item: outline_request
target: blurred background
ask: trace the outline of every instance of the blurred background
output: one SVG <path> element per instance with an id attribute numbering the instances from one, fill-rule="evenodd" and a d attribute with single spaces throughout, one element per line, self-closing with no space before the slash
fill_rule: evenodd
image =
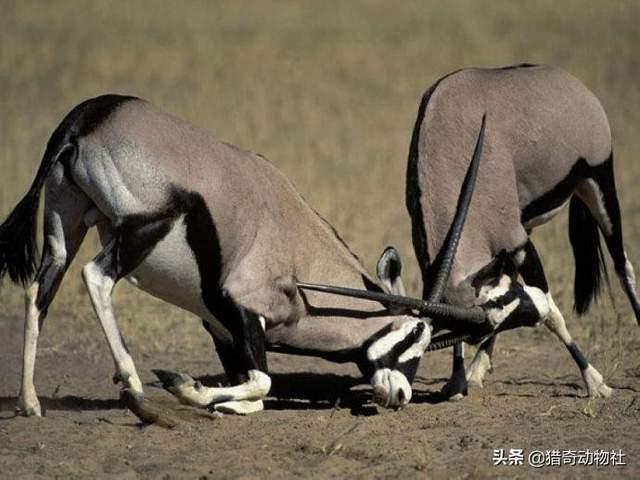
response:
<path id="1" fill-rule="evenodd" d="M 51 132 L 74 105 L 89 97 L 112 91 L 140 96 L 238 146 L 262 153 L 285 172 L 312 206 L 330 221 L 371 271 L 384 246 L 396 244 L 404 259 L 404 275 L 411 294 L 419 294 L 421 286 L 410 238 L 409 218 L 404 207 L 404 180 L 409 140 L 422 91 L 444 74 L 465 66 L 500 66 L 522 62 L 547 63 L 563 67 L 578 77 L 600 98 L 613 126 L 616 169 L 627 247 L 632 260 L 640 268 L 640 203 L 635 190 L 640 177 L 640 81 L 640 3 L 634 0 L 608 2 L 579 0 L 519 2 L 509 0 L 479 1 L 276 1 L 108 1 L 0 1 L 0 219 L 4 219 L 30 185 Z M 613 341 L 622 350 L 628 338 L 637 338 L 636 326 L 616 281 L 587 321 L 572 319 L 573 261 L 567 237 L 566 214 L 534 233 L 558 304 L 567 315 L 570 328 L 591 352 L 604 351 Z M 123 282 L 116 288 L 115 307 L 124 335 L 137 352 L 205 347 L 210 341 L 196 318 L 148 297 Z M 41 344 L 46 348 L 74 350 L 105 347 L 79 275 L 80 269 L 99 249 L 94 235 L 84 244 L 51 309 Z M 22 329 L 23 292 L 5 280 L 0 289 L 0 320 Z"/>

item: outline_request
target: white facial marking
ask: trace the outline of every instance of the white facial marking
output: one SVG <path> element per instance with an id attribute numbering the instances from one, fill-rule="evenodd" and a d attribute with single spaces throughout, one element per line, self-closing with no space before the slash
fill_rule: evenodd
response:
<path id="1" fill-rule="evenodd" d="M 500 324 L 516 310 L 520 303 L 520 299 L 516 298 L 511 302 L 501 308 L 491 308 L 487 310 L 487 314 L 489 318 L 496 326 Z"/>
<path id="2" fill-rule="evenodd" d="M 406 338 L 412 331 L 414 327 L 418 324 L 419 320 L 409 320 L 396 329 L 391 331 L 382 337 L 376 340 L 367 350 L 367 357 L 370 361 L 374 361 L 385 356 L 387 354 L 392 350 L 394 346 Z"/>
<path id="3" fill-rule="evenodd" d="M 494 299 L 502 296 L 506 294 L 511 287 L 511 278 L 506 275 L 502 275 L 497 286 L 486 285 L 481 287 L 478 296 L 477 300 L 477 304 L 483 304 Z"/>
<path id="4" fill-rule="evenodd" d="M 398 361 L 399 363 L 403 363 L 408 361 L 414 358 L 420 358 L 424 353 L 430 342 L 431 338 L 431 326 L 425 324 L 425 327 L 419 340 L 415 342 L 406 350 L 399 356 Z"/>
<path id="5" fill-rule="evenodd" d="M 380 405 L 386 408 L 398 408 L 404 406 L 411 400 L 412 394 L 412 390 L 410 385 L 404 374 L 396 370 L 386 368 L 376 370 L 371 380 L 374 391 L 374 399 Z"/>

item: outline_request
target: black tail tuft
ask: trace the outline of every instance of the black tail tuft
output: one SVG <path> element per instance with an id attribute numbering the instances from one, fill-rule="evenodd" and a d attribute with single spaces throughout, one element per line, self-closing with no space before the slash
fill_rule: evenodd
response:
<path id="1" fill-rule="evenodd" d="M 38 253 L 36 236 L 37 228 L 37 217 L 39 202 L 39 189 L 35 192 L 31 190 L 18 204 L 0 227 L 0 279 L 7 273 L 13 282 L 25 284 L 32 278 L 35 272 Z"/>
<path id="2" fill-rule="evenodd" d="M 597 301 L 602 285 L 602 277 L 608 282 L 608 277 L 597 224 L 584 202 L 577 197 L 573 196 L 570 201 L 569 220 L 569 235 L 575 261 L 574 302 L 574 310 L 581 315 L 587 312 L 592 302 Z"/>

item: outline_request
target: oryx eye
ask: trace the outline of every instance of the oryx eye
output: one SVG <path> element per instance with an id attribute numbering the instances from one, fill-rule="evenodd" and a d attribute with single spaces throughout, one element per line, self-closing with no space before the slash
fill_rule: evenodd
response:
<path id="1" fill-rule="evenodd" d="M 419 322 L 413 329 L 412 331 L 412 335 L 416 338 L 420 338 L 421 337 L 424 330 L 425 326 L 423 322 Z"/>

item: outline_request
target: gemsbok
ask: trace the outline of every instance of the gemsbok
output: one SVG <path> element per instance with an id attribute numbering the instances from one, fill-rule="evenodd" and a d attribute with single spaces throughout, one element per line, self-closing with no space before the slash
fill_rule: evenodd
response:
<path id="1" fill-rule="evenodd" d="M 271 385 L 265 351 L 272 350 L 320 357 L 339 362 L 355 362 L 373 386 L 376 402 L 395 409 L 408 403 L 412 395 L 411 385 L 421 356 L 429 345 L 433 323 L 438 321 L 461 333 L 475 332 L 477 339 L 494 328 L 482 311 L 408 299 L 404 295 L 397 251 L 387 248 L 378 263 L 379 280 L 372 277 L 331 227 L 297 193 L 290 182 L 263 157 L 214 139 L 206 132 L 164 112 L 138 98 L 107 94 L 81 103 L 70 112 L 52 134 L 31 188 L 0 227 L 0 279 L 6 274 L 15 282 L 28 284 L 22 376 L 17 412 L 27 416 L 42 414 L 34 385 L 34 371 L 38 336 L 49 307 L 89 228 L 97 227 L 103 250 L 82 269 L 83 278 L 115 363 L 114 382 L 121 382 L 127 398 L 133 398 L 133 412 L 144 411 L 143 387 L 112 310 L 111 293 L 122 277 L 146 292 L 199 316 L 212 337 L 231 386 L 210 389 L 184 374 L 156 371 L 167 389 L 185 403 L 241 414 L 260 410 Z M 446 249 L 452 260 L 469 206 L 480 159 L 484 124 L 477 118 L 474 161 L 470 163 Z M 332 283 L 373 295 L 375 301 L 326 294 L 300 288 L 303 281 Z M 37 266 L 37 214 L 41 189 L 45 188 L 44 245 L 41 261 Z M 436 274 L 446 280 L 448 265 Z"/>
<path id="2" fill-rule="evenodd" d="M 434 289 L 434 273 L 439 267 L 448 223 L 453 216 L 456 196 L 463 177 L 479 119 L 487 113 L 487 128 L 483 151 L 483 166 L 478 177 L 474 199 L 446 287 L 445 296 L 447 303 L 459 305 L 482 305 L 485 310 L 499 312 L 511 326 L 545 324 L 564 344 L 579 367 L 590 396 L 609 396 L 611 392 L 600 373 L 589 363 L 568 332 L 565 322 L 550 293 L 541 261 L 529 236 L 532 228 L 547 222 L 569 202 L 569 234 L 575 260 L 575 311 L 585 314 L 598 294 L 605 265 L 598 232 L 603 235 L 614 266 L 636 318 L 640 323 L 640 306 L 636 292 L 634 270 L 624 250 L 620 210 L 615 187 L 611 135 L 607 117 L 599 101 L 578 79 L 555 67 L 524 64 L 510 67 L 492 69 L 470 68 L 450 73 L 433 84 L 423 95 L 410 144 L 406 181 L 406 203 L 412 222 L 412 237 L 423 280 L 423 298 L 429 300 Z M 467 391 L 467 382 L 481 386 L 486 372 L 490 370 L 495 334 L 484 340 L 465 375 L 462 344 L 454 348 L 453 373 L 443 392 L 451 399 L 461 398 Z M 526 288 L 535 287 L 545 293 L 538 316 L 523 315 L 519 307 L 522 291 L 518 274 Z"/>

